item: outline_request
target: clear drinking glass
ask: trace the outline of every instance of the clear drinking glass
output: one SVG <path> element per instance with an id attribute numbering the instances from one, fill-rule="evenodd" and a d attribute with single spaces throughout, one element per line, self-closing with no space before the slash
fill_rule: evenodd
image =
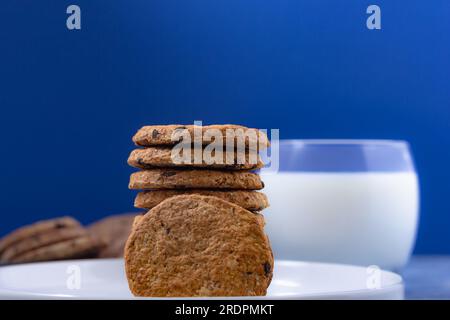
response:
<path id="1" fill-rule="evenodd" d="M 267 223 L 266 227 L 276 258 L 343 263 L 369 266 L 376 265 L 388 269 L 399 269 L 407 263 L 415 241 L 418 218 L 419 194 L 418 181 L 408 144 L 403 141 L 377 140 L 280 140 L 278 145 L 272 145 L 272 149 L 279 148 L 279 169 L 277 173 L 261 170 L 261 175 L 265 183 L 264 192 L 268 195 L 271 206 L 263 212 Z"/>

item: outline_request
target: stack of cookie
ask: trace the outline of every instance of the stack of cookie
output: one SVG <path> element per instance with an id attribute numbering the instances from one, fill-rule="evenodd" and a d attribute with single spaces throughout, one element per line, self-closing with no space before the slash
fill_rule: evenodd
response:
<path id="1" fill-rule="evenodd" d="M 69 217 L 62 217 L 49 220 L 41 221 L 20 228 L 0 239 L 0 263 L 4 264 L 21 263 L 68 259 L 77 259 L 95 257 L 104 244 L 93 237 L 76 219 Z"/>
<path id="2" fill-rule="evenodd" d="M 128 164 L 142 170 L 131 175 L 129 187 L 136 190 L 145 190 L 137 194 L 135 201 L 136 208 L 150 209 L 166 199 L 176 195 L 187 194 L 196 194 L 214 196 L 236 204 L 248 210 L 255 212 L 261 211 L 269 205 L 265 194 L 255 191 L 265 187 L 259 176 L 250 170 L 262 168 L 263 164 L 258 155 L 252 163 L 249 153 L 254 151 L 247 149 L 252 143 L 251 138 L 247 137 L 244 141 L 246 149 L 234 149 L 230 159 L 235 159 L 234 163 L 227 163 L 227 153 L 224 148 L 222 163 L 207 163 L 203 158 L 201 162 L 191 160 L 189 163 L 175 164 L 172 158 L 172 148 L 176 143 L 171 138 L 177 130 L 181 132 L 186 131 L 188 135 L 193 137 L 196 126 L 191 126 L 167 125 L 169 126 L 146 126 L 140 129 L 132 139 L 137 146 L 143 147 L 132 151 L 128 159 Z M 267 147 L 268 141 L 266 135 L 257 130 L 234 125 L 213 125 L 200 127 L 203 133 L 209 130 L 215 130 L 222 133 L 224 138 L 223 146 L 226 146 L 226 129 L 254 130 L 258 133 L 256 137 L 257 146 Z M 244 160 L 238 163 L 237 159 L 242 155 Z M 203 139 L 203 144 L 209 143 L 208 139 Z M 190 154 L 194 158 L 195 150 Z"/>
<path id="3" fill-rule="evenodd" d="M 272 279 L 273 267 L 273 257 L 269 242 L 264 230 L 264 217 L 258 213 L 269 205 L 264 193 L 256 191 L 265 187 L 259 175 L 251 170 L 260 168 L 263 164 L 259 158 L 254 162 L 247 156 L 250 152 L 251 138 L 244 138 L 244 148 L 224 149 L 224 157 L 237 159 L 244 153 L 245 161 L 230 163 L 226 161 L 190 161 L 181 163 L 173 161 L 174 135 L 177 130 L 184 131 L 186 136 L 194 137 L 198 126 L 148 126 L 141 128 L 133 138 L 134 143 L 141 148 L 132 151 L 128 160 L 128 164 L 142 170 L 131 174 L 129 189 L 142 190 L 135 199 L 135 207 L 150 209 L 145 215 L 136 218 L 125 248 L 125 259 L 126 273 L 131 292 L 138 296 L 249 296 L 264 295 Z M 227 129 L 248 129 L 240 126 L 228 125 L 200 126 L 203 137 L 210 128 L 222 134 L 226 146 Z M 259 147 L 268 145 L 267 137 L 258 131 L 257 139 Z M 200 149 L 207 148 L 208 140 L 203 140 Z"/>

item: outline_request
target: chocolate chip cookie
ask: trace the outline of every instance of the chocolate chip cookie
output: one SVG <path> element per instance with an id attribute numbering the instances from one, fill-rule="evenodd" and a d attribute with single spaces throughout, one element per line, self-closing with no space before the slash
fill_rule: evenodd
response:
<path id="1" fill-rule="evenodd" d="M 70 217 L 63 217 L 37 222 L 27 226 L 22 227 L 10 233 L 0 240 L 1 251 L 0 254 L 0 260 L 1 264 L 19 263 L 68 259 L 95 257 L 103 245 L 103 243 L 89 235 L 86 229 L 76 220 Z"/>
<path id="2" fill-rule="evenodd" d="M 242 140 L 246 148 L 258 149 L 261 150 L 269 146 L 269 142 L 266 134 L 259 130 L 237 125 L 225 124 L 223 125 L 210 125 L 206 126 L 184 125 L 160 125 L 144 126 L 134 135 L 133 140 L 136 145 L 141 146 L 173 145 L 179 142 L 181 138 L 177 140 L 173 141 L 173 139 L 177 134 L 179 138 L 184 134 L 190 137 L 190 141 L 194 142 L 194 135 L 197 131 L 201 134 L 202 140 L 202 144 L 207 145 L 216 138 L 206 133 L 215 134 L 214 132 L 220 133 L 223 138 L 223 144 L 225 145 L 227 137 L 233 141 L 235 146 L 237 145 L 239 140 Z"/>
<path id="3" fill-rule="evenodd" d="M 173 196 L 187 194 L 185 195 L 196 194 L 210 196 L 214 196 L 238 205 L 250 211 L 261 211 L 269 206 L 268 200 L 266 195 L 260 192 L 243 190 L 229 190 L 225 191 L 202 189 L 192 189 L 188 190 L 158 190 L 146 191 L 138 193 L 134 204 L 136 208 L 151 209 L 166 199 Z"/>
<path id="4" fill-rule="evenodd" d="M 272 278 L 273 266 L 273 256 L 267 237 L 264 232 L 261 220 L 257 215 L 239 206 L 216 197 L 196 195 L 181 195 L 167 199 L 152 209 L 145 215 L 137 220 L 125 247 L 125 262 L 126 274 L 131 292 L 137 296 L 160 297 L 223 296 L 264 296 Z"/>
<path id="5" fill-rule="evenodd" d="M 14 231 L 0 239 L 0 256 L 5 249 L 12 244 L 19 241 L 35 236 L 35 235 L 60 229 L 74 227 L 81 227 L 81 225 L 78 221 L 71 217 L 61 217 L 59 218 L 51 219 L 37 222 L 33 224 L 22 227 Z"/>
<path id="6" fill-rule="evenodd" d="M 216 157 L 214 152 L 210 153 L 206 153 L 201 149 L 199 155 L 195 149 L 189 149 L 186 159 L 181 159 L 183 153 L 172 155 L 172 147 L 159 146 L 157 147 L 148 147 L 144 149 L 136 149 L 132 151 L 128 159 L 128 165 L 142 169 L 149 169 L 157 167 L 175 167 L 198 168 L 208 168 L 234 170 L 251 170 L 261 168 L 265 165 L 255 151 L 251 151 L 246 150 L 227 152 L 223 151 L 221 155 Z M 197 164 L 194 157 L 198 158 Z M 175 158 L 179 155 L 180 159 Z M 251 152 L 255 153 L 250 155 Z"/>
<path id="7" fill-rule="evenodd" d="M 104 218 L 88 226 L 88 230 L 92 236 L 97 238 L 105 244 L 100 250 L 98 257 L 101 258 L 123 257 L 125 243 L 131 231 L 133 221 L 137 214 L 138 213 L 127 213 L 125 214 L 115 215 Z"/>
<path id="8" fill-rule="evenodd" d="M 14 261 L 16 257 L 21 255 L 27 252 L 60 242 L 80 237 L 88 235 L 85 228 L 75 226 L 73 227 L 69 227 L 52 230 L 43 231 L 36 233 L 29 237 L 21 240 L 10 245 L 6 247 L 4 251 L 0 257 L 0 262 L 5 263 L 12 261 Z"/>
<path id="9" fill-rule="evenodd" d="M 197 188 L 201 189 L 205 188 L 218 189 L 233 189 L 256 190 L 262 189 L 264 185 L 258 174 L 247 171 L 232 171 L 206 170 L 192 170 L 170 169 L 153 169 L 151 170 L 146 170 L 133 173 L 130 178 L 129 188 L 132 189 L 188 189 Z"/>
<path id="10" fill-rule="evenodd" d="M 68 240 L 62 241 L 38 248 L 34 250 L 28 251 L 13 257 L 7 262 L 14 263 L 22 263 L 44 261 L 68 259 L 89 258 L 97 256 L 99 250 L 103 244 L 91 236 L 88 235 L 83 236 Z"/>

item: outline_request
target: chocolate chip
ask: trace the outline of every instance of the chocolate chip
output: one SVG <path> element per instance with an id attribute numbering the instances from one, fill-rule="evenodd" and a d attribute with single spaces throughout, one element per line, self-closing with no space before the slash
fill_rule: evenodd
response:
<path id="1" fill-rule="evenodd" d="M 154 129 L 152 132 L 152 138 L 155 139 L 160 135 L 160 132 L 158 130 Z"/>
<path id="2" fill-rule="evenodd" d="M 171 230 L 171 228 L 166 228 L 165 230 L 167 235 L 170 234 Z"/>
<path id="3" fill-rule="evenodd" d="M 57 229 L 61 229 L 65 227 L 66 226 L 62 223 L 59 222 L 55 224 L 55 228 Z"/>
<path id="4" fill-rule="evenodd" d="M 263 265 L 265 274 L 265 276 L 268 276 L 270 274 L 271 270 L 271 265 L 267 262 L 266 261 Z"/>
<path id="5" fill-rule="evenodd" d="M 176 172 L 172 171 L 167 171 L 163 172 L 159 175 L 162 177 L 168 177 L 176 175 Z"/>

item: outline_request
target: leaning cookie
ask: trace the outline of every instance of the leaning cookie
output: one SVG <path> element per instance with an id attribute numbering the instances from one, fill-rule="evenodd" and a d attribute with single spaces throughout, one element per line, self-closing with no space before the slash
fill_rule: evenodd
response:
<path id="1" fill-rule="evenodd" d="M 0 239 L 0 257 L 7 247 L 14 243 L 41 233 L 47 232 L 55 230 L 73 227 L 81 227 L 81 225 L 78 221 L 71 217 L 61 217 L 52 219 L 41 221 L 19 228 Z"/>
<path id="2" fill-rule="evenodd" d="M 136 145 L 141 146 L 174 145 L 182 140 L 186 143 L 186 137 L 189 137 L 190 141 L 194 141 L 195 136 L 200 136 L 202 139 L 202 144 L 206 145 L 215 140 L 215 136 L 219 134 L 223 137 L 222 145 L 226 145 L 227 141 L 233 141 L 235 148 L 242 140 L 243 144 L 243 148 L 257 149 L 261 150 L 269 147 L 269 141 L 266 134 L 260 130 L 237 125 L 226 124 L 224 125 L 210 125 L 206 126 L 186 125 L 155 125 L 142 127 L 133 137 L 133 141 Z"/>
<path id="3" fill-rule="evenodd" d="M 242 151 L 223 152 L 219 155 L 214 152 L 210 153 L 205 153 L 202 149 L 198 155 L 195 149 L 189 149 L 188 157 L 183 159 L 184 151 L 180 150 L 172 155 L 172 147 L 158 146 L 160 147 L 148 147 L 144 149 L 136 149 L 132 151 L 128 159 L 128 164 L 134 167 L 144 169 L 149 169 L 157 167 L 174 167 L 197 168 L 208 168 L 232 170 L 252 170 L 262 168 L 264 165 L 256 151 L 250 151 L 246 150 Z M 193 161 L 198 157 L 199 161 Z"/>
<path id="4" fill-rule="evenodd" d="M 233 189 L 256 190 L 262 189 L 264 185 L 258 174 L 247 171 L 231 171 L 205 170 L 201 171 L 197 170 L 163 169 L 152 169 L 133 173 L 130 178 L 129 188 L 132 189 L 196 189 L 202 189 L 206 188 L 217 189 Z"/>
<path id="5" fill-rule="evenodd" d="M 182 195 L 169 198 L 162 202 L 137 221 L 127 242 L 125 252 L 125 260 L 126 274 L 131 292 L 137 296 L 160 297 L 227 296 L 264 296 L 272 278 L 273 264 L 273 257 L 269 242 L 263 230 L 261 219 L 255 214 L 227 201 L 215 197 L 196 195 Z"/>
<path id="6" fill-rule="evenodd" d="M 135 199 L 135 208 L 151 209 L 166 199 L 178 195 L 183 195 L 196 194 L 208 196 L 214 196 L 238 205 L 250 211 L 259 211 L 268 207 L 269 203 L 266 195 L 263 193 L 255 191 L 241 190 L 229 190 L 223 191 L 219 190 L 199 189 L 177 190 L 155 190 L 140 192 Z"/>

